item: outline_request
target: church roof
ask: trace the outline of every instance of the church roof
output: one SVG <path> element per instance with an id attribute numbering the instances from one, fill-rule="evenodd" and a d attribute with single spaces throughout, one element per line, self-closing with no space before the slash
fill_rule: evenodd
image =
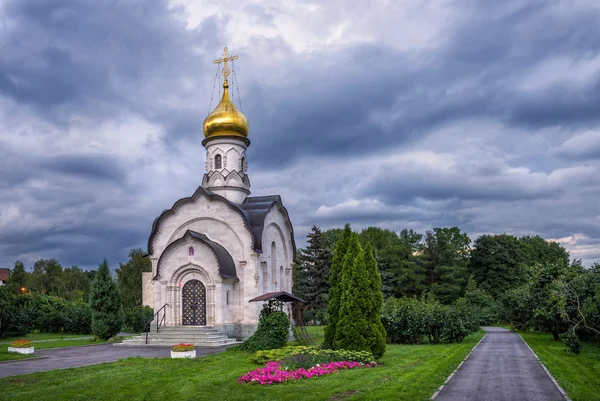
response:
<path id="1" fill-rule="evenodd" d="M 248 301 L 251 302 L 256 302 L 265 301 L 276 300 L 284 302 L 299 302 L 304 303 L 305 301 L 289 293 L 284 291 L 278 292 L 272 292 L 263 294 Z"/>
<path id="2" fill-rule="evenodd" d="M 235 263 L 234 263 L 233 259 L 227 250 L 219 244 L 211 240 L 205 235 L 191 230 L 187 230 L 184 236 L 170 244 L 165 250 L 165 251 L 172 247 L 176 247 L 181 243 L 191 238 L 208 246 L 214 253 L 217 259 L 219 267 L 219 274 L 222 278 L 238 280 L 236 273 Z M 158 265 L 157 273 L 154 279 L 158 277 L 160 273 L 161 261 L 166 252 L 163 252 L 158 261 L 157 267 Z"/>
<path id="3" fill-rule="evenodd" d="M 0 281 L 5 281 L 9 280 L 10 273 L 10 269 L 6 268 L 0 268 Z"/>
<path id="4" fill-rule="evenodd" d="M 152 243 L 161 221 L 167 216 L 174 214 L 176 209 L 183 204 L 193 202 L 201 195 L 207 196 L 210 200 L 221 201 L 225 203 L 233 210 L 239 213 L 244 219 L 245 224 L 252 234 L 253 238 L 253 249 L 257 252 L 262 253 L 262 235 L 264 228 L 264 220 L 271 208 L 276 206 L 280 208 L 289 222 L 289 216 L 287 210 L 283 205 L 280 195 L 247 197 L 242 204 L 233 203 L 224 197 L 214 193 L 200 186 L 192 196 L 179 199 L 175 203 L 172 208 L 165 210 L 154 220 L 148 242 L 148 253 L 153 255 L 154 251 Z M 292 260 L 295 260 L 296 248 L 293 231 L 293 228 L 290 222 L 291 238 L 293 250 Z"/>

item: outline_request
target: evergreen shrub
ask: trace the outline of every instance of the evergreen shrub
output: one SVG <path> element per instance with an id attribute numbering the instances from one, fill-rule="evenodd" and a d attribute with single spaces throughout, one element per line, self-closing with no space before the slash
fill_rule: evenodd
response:
<path id="1" fill-rule="evenodd" d="M 124 310 L 124 326 L 125 330 L 134 333 L 138 333 L 143 332 L 144 328 L 149 329 L 149 327 L 145 327 L 146 323 L 152 319 L 154 315 L 154 311 L 152 307 L 146 306 L 140 306 Z"/>
<path id="2" fill-rule="evenodd" d="M 90 291 L 90 304 L 92 311 L 92 330 L 94 335 L 99 338 L 106 340 L 114 336 L 121 330 L 123 323 L 123 314 L 121 306 L 121 299 L 119 291 L 114 281 L 112 280 L 106 259 L 105 259 L 98 269 Z"/>
<path id="3" fill-rule="evenodd" d="M 243 350 L 253 352 L 260 350 L 266 350 L 280 348 L 286 346 L 289 333 L 290 323 L 285 313 L 280 311 L 272 310 L 267 304 L 260 313 L 259 322 L 256 332 L 243 343 L 239 348 Z"/>

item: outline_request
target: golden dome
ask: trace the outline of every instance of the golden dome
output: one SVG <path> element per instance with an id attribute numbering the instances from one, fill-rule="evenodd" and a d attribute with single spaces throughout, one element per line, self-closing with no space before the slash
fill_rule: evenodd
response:
<path id="1" fill-rule="evenodd" d="M 207 138 L 222 136 L 235 136 L 247 138 L 249 130 L 249 126 L 248 121 L 244 115 L 235 107 L 230 98 L 228 90 L 229 86 L 226 79 L 223 84 L 224 92 L 222 98 L 216 107 L 205 119 L 203 125 L 204 136 Z"/>

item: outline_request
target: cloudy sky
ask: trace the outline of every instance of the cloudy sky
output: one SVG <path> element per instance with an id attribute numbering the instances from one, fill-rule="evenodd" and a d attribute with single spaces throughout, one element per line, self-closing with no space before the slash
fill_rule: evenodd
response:
<path id="1" fill-rule="evenodd" d="M 325 229 L 351 223 L 355 229 L 375 225 L 396 230 L 410 228 L 423 232 L 433 227 L 458 226 L 474 239 L 482 233 L 537 234 L 557 240 L 586 265 L 600 261 L 600 4 L 597 0 L 413 0 L 325 1 L 269 0 L 0 0 L 0 267 L 11 267 L 17 258 L 29 264 L 40 257 L 57 258 L 64 264 L 95 268 L 105 255 L 113 266 L 126 260 L 129 248 L 145 247 L 153 219 L 178 199 L 194 193 L 204 173 L 202 122 L 209 109 L 216 70 L 212 60 L 220 56 L 224 45 L 241 58 L 235 64 L 243 110 L 250 122 L 249 172 L 254 195 L 281 194 L 293 220 L 300 247 L 313 223 Z"/>

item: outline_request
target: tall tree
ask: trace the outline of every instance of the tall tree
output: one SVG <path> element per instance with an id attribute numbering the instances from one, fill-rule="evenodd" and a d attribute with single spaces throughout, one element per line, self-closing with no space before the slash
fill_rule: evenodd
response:
<path id="1" fill-rule="evenodd" d="M 462 296 L 469 276 L 468 272 L 469 250 L 470 239 L 466 233 L 462 233 L 459 228 L 455 227 L 449 228 L 434 228 L 432 232 L 426 232 L 425 242 L 422 255 L 427 271 L 427 277 L 428 283 L 438 299 L 443 303 L 450 303 Z"/>
<path id="2" fill-rule="evenodd" d="M 142 273 L 152 271 L 151 261 L 146 256 L 142 249 L 131 249 L 129 253 L 129 260 L 124 264 L 120 264 L 116 271 L 118 284 L 122 299 L 123 308 L 130 309 L 142 305 L 143 301 L 142 294 Z"/>
<path id="3" fill-rule="evenodd" d="M 520 286 L 526 284 L 527 274 L 524 266 L 525 258 L 521 247 L 517 238 L 511 235 L 505 234 L 499 235 L 483 235 L 476 239 L 471 255 L 470 264 L 470 270 L 479 288 L 484 290 L 493 296 L 497 297 L 506 291 Z"/>
<path id="4" fill-rule="evenodd" d="M 325 328 L 323 347 L 327 349 L 333 348 L 336 331 L 336 327 L 339 316 L 342 292 L 341 283 L 341 272 L 349 244 L 353 234 L 349 224 L 346 224 L 341 239 L 337 241 L 330 269 L 329 283 L 330 283 L 328 306 L 327 307 L 327 320 L 328 324 Z"/>
<path id="5" fill-rule="evenodd" d="M 64 296 L 67 300 L 83 302 L 88 300 L 87 296 L 89 295 L 90 282 L 87 274 L 83 270 L 76 266 L 73 266 L 69 268 L 65 268 L 62 274 L 62 279 L 64 291 Z"/>
<path id="6" fill-rule="evenodd" d="M 369 286 L 367 293 L 370 297 L 370 304 L 365 314 L 370 327 L 370 332 L 368 338 L 368 345 L 375 358 L 381 358 L 385 352 L 386 346 L 386 332 L 381 320 L 381 314 L 383 307 L 383 295 L 381 289 L 381 279 L 376 260 L 374 256 L 371 244 L 367 243 L 364 252 L 364 257 L 367 277 Z"/>
<path id="7" fill-rule="evenodd" d="M 31 290 L 49 295 L 62 296 L 64 291 L 62 279 L 63 268 L 57 259 L 40 259 L 34 263 L 33 271 L 30 277 L 30 282 L 29 286 Z"/>
<path id="8" fill-rule="evenodd" d="M 90 296 L 90 304 L 92 311 L 92 330 L 94 335 L 101 339 L 108 339 L 116 334 L 121 330 L 123 323 L 123 315 L 119 290 L 117 286 L 111 277 L 109 268 L 106 258 L 98 268 L 97 273 L 91 287 Z"/>
<path id="9" fill-rule="evenodd" d="M 342 265 L 340 285 L 341 290 L 340 305 L 333 346 L 334 349 L 361 350 L 370 350 L 369 339 L 372 327 L 366 316 L 372 305 L 372 298 L 369 292 L 369 280 L 366 268 L 364 253 L 356 233 L 352 233 Z"/>
<path id="10" fill-rule="evenodd" d="M 332 253 L 326 243 L 325 237 L 318 227 L 313 226 L 311 231 L 308 235 L 308 244 L 306 248 L 298 251 L 297 259 L 294 268 L 294 281 L 293 292 L 303 298 L 307 303 L 305 306 L 311 310 L 311 315 L 324 322 L 328 300 L 330 267 L 332 260 Z"/>
<path id="11" fill-rule="evenodd" d="M 26 288 L 28 280 L 29 273 L 25 269 L 24 264 L 20 261 L 16 261 L 12 270 L 11 269 L 9 280 L 7 285 L 11 292 L 17 294 L 21 292 L 21 288 Z"/>
<path id="12" fill-rule="evenodd" d="M 539 236 L 524 236 L 518 239 L 523 252 L 524 264 L 528 266 L 532 266 L 536 263 L 543 264 L 554 264 L 563 267 L 568 267 L 570 257 L 569 252 L 558 243 L 553 241 L 548 241 L 538 235 Z"/>

